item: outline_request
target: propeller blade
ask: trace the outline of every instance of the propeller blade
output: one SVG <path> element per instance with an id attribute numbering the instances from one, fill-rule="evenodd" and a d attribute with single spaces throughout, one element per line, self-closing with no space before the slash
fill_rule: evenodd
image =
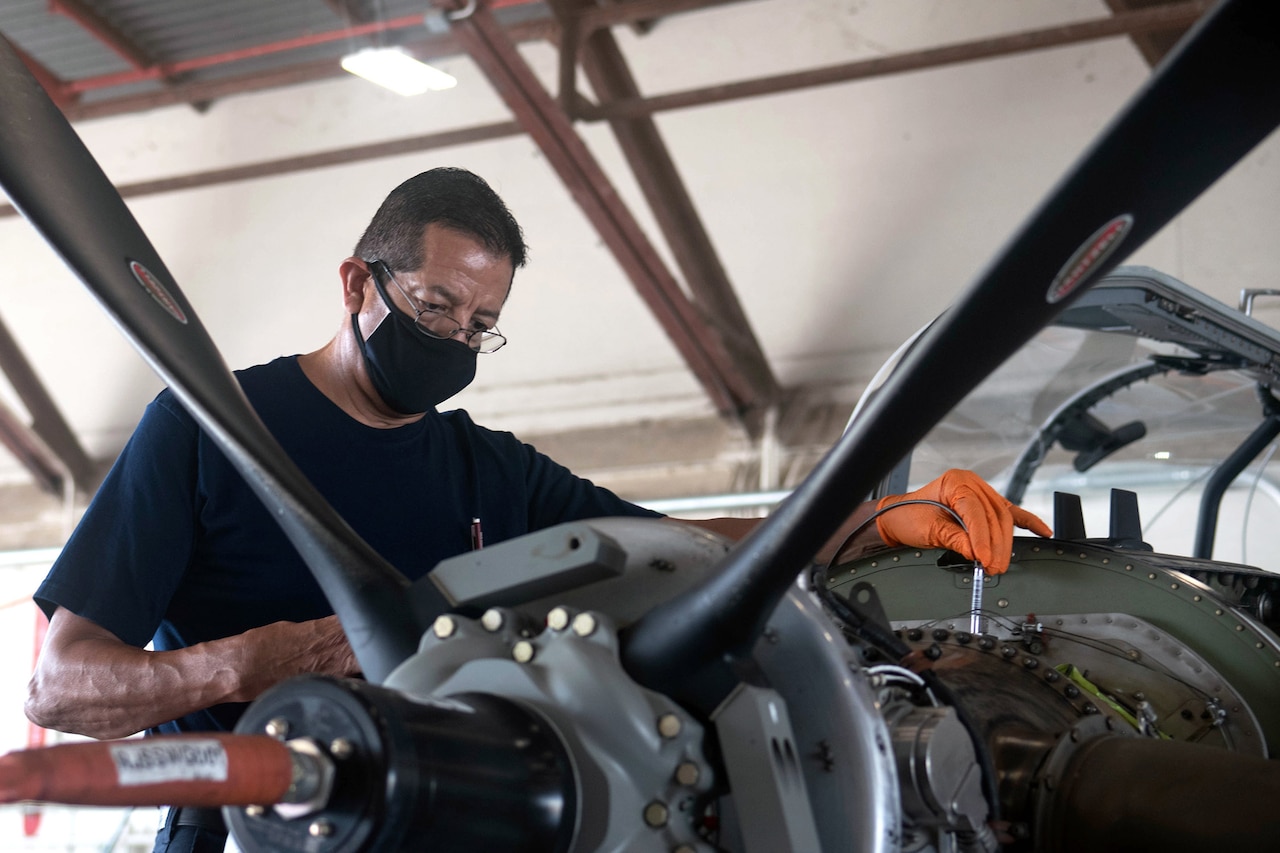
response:
<path id="1" fill-rule="evenodd" d="M 6 41 L 0 38 L 0 182 L 14 204 L 74 270 L 116 324 L 220 446 L 275 517 L 307 563 L 339 617 L 367 678 L 377 682 L 415 651 L 422 629 L 408 602 L 408 581 L 353 532 L 289 459 L 258 418 L 192 308 L 119 195 L 72 128 Z"/>
<path id="2" fill-rule="evenodd" d="M 649 612 L 626 635 L 622 658 L 629 673 L 644 685 L 706 706 L 718 700 L 701 689 L 716 680 L 699 676 L 726 656 L 750 649 L 789 584 L 874 486 L 958 401 L 1088 287 L 1167 223 L 1280 124 L 1280 5 L 1271 0 L 1226 0 L 1200 21 L 1088 150 L 960 300 L 929 329 L 843 437 L 788 500 L 732 551 L 720 571 L 701 585 Z"/>

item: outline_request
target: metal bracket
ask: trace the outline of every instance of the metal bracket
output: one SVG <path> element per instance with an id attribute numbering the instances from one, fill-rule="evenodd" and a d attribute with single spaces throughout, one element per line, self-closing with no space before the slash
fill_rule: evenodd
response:
<path id="1" fill-rule="evenodd" d="M 424 14 L 423 23 L 427 30 L 437 35 L 442 35 L 448 32 L 452 23 L 469 18 L 477 9 L 477 0 L 468 0 L 463 8 L 458 10 L 447 10 L 433 6 Z"/>

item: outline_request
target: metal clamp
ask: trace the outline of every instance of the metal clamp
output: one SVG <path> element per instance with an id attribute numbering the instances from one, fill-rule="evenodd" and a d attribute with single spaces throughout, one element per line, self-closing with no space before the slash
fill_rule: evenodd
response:
<path id="1" fill-rule="evenodd" d="M 463 8 L 458 10 L 447 10 L 436 7 L 430 8 L 424 15 L 423 22 L 426 29 L 434 34 L 440 35 L 448 32 L 452 23 L 467 19 L 477 10 L 478 0 L 467 0 Z"/>

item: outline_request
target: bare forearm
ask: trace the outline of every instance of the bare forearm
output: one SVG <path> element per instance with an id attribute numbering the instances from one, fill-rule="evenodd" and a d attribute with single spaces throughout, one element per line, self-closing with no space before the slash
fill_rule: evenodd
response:
<path id="1" fill-rule="evenodd" d="M 81 640 L 67 648 L 76 655 L 74 662 L 64 662 L 52 673 L 39 667 L 31 680 L 26 707 L 27 717 L 47 728 L 100 738 L 122 737 L 224 701 L 235 694 L 239 680 L 233 667 L 222 662 L 216 643 L 170 652 L 149 652 L 128 647 L 128 651 L 112 648 L 109 641 Z"/>
<path id="2" fill-rule="evenodd" d="M 305 623 L 275 623 L 240 635 L 167 652 L 148 652 L 121 643 L 112 636 L 89 633 L 49 645 L 31 681 L 26 709 L 28 717 L 45 727 L 101 738 L 121 737 L 220 703 L 252 700 L 277 682 L 309 671 L 341 675 L 353 674 L 356 665 L 335 618 Z"/>

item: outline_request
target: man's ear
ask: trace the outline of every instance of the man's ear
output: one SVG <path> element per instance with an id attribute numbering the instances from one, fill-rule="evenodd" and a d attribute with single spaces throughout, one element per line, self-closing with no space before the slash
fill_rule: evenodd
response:
<path id="1" fill-rule="evenodd" d="M 348 314 L 356 314 L 361 312 L 366 298 L 366 292 L 371 281 L 371 275 L 368 264 L 360 258 L 354 257 L 348 257 L 340 264 L 339 271 L 343 287 L 343 304 Z"/>

